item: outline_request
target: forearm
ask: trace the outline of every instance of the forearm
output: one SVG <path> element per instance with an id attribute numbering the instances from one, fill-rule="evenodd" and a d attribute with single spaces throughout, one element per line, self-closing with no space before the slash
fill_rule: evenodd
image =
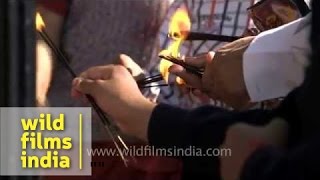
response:
<path id="1" fill-rule="evenodd" d="M 37 86 L 36 90 L 37 98 L 37 104 L 40 106 L 46 106 L 46 97 L 52 77 L 53 68 L 54 62 L 54 56 L 50 48 L 41 38 L 37 33 L 37 58 L 36 56 L 37 64 L 36 70 L 37 76 L 36 74 L 37 80 L 36 78 Z M 50 37 L 55 44 L 59 46 L 60 42 L 60 38 L 63 24 L 63 17 L 47 9 L 40 5 L 38 5 L 37 10 L 43 18 L 45 22 L 47 32 Z"/>
<path id="2" fill-rule="evenodd" d="M 231 125 L 242 122 L 259 126 L 268 123 L 271 115 L 268 111 L 262 111 L 258 110 L 245 112 L 241 113 L 233 112 L 210 106 L 202 107 L 192 110 L 185 110 L 167 105 L 160 104 L 155 108 L 151 116 L 148 129 L 149 144 L 161 150 L 166 149 L 165 153 L 174 153 L 168 156 L 182 159 L 187 176 L 193 176 L 196 174 L 200 174 L 207 179 L 219 179 L 221 174 L 219 173 L 221 166 L 219 156 L 213 156 L 209 154 L 204 154 L 220 148 L 224 141 L 227 131 Z M 230 153 L 230 147 L 226 146 L 226 147 Z M 187 150 L 193 149 L 192 153 Z"/>
<path id="3" fill-rule="evenodd" d="M 243 122 L 255 125 L 262 125 L 268 122 L 272 114 L 268 111 L 255 110 L 241 113 L 229 111 L 211 106 L 206 106 L 191 110 L 186 110 L 168 105 L 160 104 L 155 107 L 150 118 L 148 129 L 148 139 L 150 144 L 160 148 L 171 148 L 169 147 L 185 148 L 190 146 L 194 146 L 200 148 L 216 148 L 220 146 L 224 139 L 226 130 L 234 123 Z"/>

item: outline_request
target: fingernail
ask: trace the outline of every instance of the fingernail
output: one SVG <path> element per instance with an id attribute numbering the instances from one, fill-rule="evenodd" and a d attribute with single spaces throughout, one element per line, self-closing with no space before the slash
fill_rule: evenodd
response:
<path id="1" fill-rule="evenodd" d="M 78 77 L 74 79 L 72 83 L 72 86 L 78 86 L 82 79 Z"/>
<path id="2" fill-rule="evenodd" d="M 172 73 L 178 73 L 183 71 L 184 69 L 184 68 L 178 65 L 173 65 L 169 67 L 169 71 Z"/>
<path id="3" fill-rule="evenodd" d="M 185 61 L 186 56 L 184 55 L 182 55 L 181 58 L 181 60 Z"/>
<path id="4" fill-rule="evenodd" d="M 207 58 L 207 62 L 211 62 L 214 58 L 215 54 L 215 52 L 211 51 L 209 53 L 208 51 Z"/>
<path id="5" fill-rule="evenodd" d="M 121 53 L 123 54 L 120 54 L 120 58 L 128 58 L 129 56 L 125 54 Z"/>
<path id="6" fill-rule="evenodd" d="M 215 52 L 214 51 L 210 51 L 208 54 L 208 56 L 213 58 L 215 54 Z"/>

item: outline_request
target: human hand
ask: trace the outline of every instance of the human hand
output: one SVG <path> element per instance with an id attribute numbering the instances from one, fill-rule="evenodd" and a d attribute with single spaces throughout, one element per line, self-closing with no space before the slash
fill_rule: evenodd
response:
<path id="1" fill-rule="evenodd" d="M 235 180 L 239 179 L 243 168 L 246 161 L 258 148 L 269 145 L 281 148 L 285 147 L 288 137 L 288 127 L 287 123 L 283 120 L 279 119 L 275 119 L 268 124 L 268 125 L 261 127 L 252 126 L 248 124 L 240 123 L 234 125 L 230 127 L 227 131 L 225 139 L 223 145 L 219 148 L 224 149 L 231 149 L 231 156 L 220 156 L 220 164 L 221 162 L 220 170 L 222 179 L 227 180 Z"/>
<path id="2" fill-rule="evenodd" d="M 152 103 L 142 95 L 133 77 L 125 67 L 116 65 L 110 65 L 108 66 L 103 66 L 93 67 L 84 72 L 77 78 L 73 82 L 73 87 L 71 92 L 73 97 L 80 97 L 80 95 L 87 94 L 92 96 L 102 110 L 109 114 L 123 132 L 147 141 L 147 130 L 149 119 L 153 110 L 156 105 Z"/>
<path id="3" fill-rule="evenodd" d="M 204 85 L 202 81 L 201 77 L 189 72 L 181 66 L 176 64 L 174 64 L 169 68 L 169 72 L 174 74 L 181 78 L 185 81 L 187 85 L 192 87 L 193 88 L 197 89 L 202 90 Z M 209 53 L 204 53 L 194 57 L 183 57 L 181 58 L 185 63 L 200 69 L 205 69 L 207 65 L 211 62 L 214 57 L 215 53 L 213 52 L 207 52 Z"/>
<path id="4" fill-rule="evenodd" d="M 135 79 L 136 80 L 142 79 L 144 77 L 144 73 L 142 68 L 130 57 L 124 54 L 121 54 L 119 58 L 120 64 L 127 68 L 130 72 L 131 74 Z"/>
<path id="5" fill-rule="evenodd" d="M 254 37 L 245 37 L 233 42 L 227 44 L 214 53 L 210 52 L 206 54 L 195 57 L 188 57 L 184 59 L 186 63 L 195 66 L 199 68 L 204 68 L 204 73 L 201 79 L 196 76 L 189 73 L 180 66 L 175 65 L 170 68 L 170 72 L 175 74 L 185 80 L 185 82 L 195 88 L 199 89 L 210 97 L 215 100 L 220 100 L 237 110 L 242 110 L 247 109 L 253 105 L 250 101 L 249 95 L 248 95 L 244 81 L 242 64 L 243 60 L 243 55 L 245 51 L 250 44 Z"/>

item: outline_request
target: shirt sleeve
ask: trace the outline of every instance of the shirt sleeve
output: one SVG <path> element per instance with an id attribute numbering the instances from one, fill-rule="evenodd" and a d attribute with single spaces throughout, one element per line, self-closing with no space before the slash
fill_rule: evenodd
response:
<path id="1" fill-rule="evenodd" d="M 257 102 L 277 98 L 285 97 L 290 91 L 299 86 L 303 82 L 305 69 L 308 64 L 308 57 L 310 49 L 309 41 L 310 23 L 310 13 L 309 15 L 283 26 L 259 34 L 250 45 L 244 54 L 243 64 L 244 78 L 248 93 L 252 102 Z"/>
<path id="2" fill-rule="evenodd" d="M 271 119 L 272 115 L 271 111 L 257 110 L 253 110 L 245 112 L 238 112 L 230 111 L 212 106 L 205 106 L 191 110 L 187 110 L 164 104 L 159 104 L 152 113 L 149 124 L 148 131 L 148 135 L 149 143 L 157 147 L 164 148 L 172 147 L 185 148 L 191 146 L 195 146 L 201 148 L 216 148 L 223 142 L 225 133 L 229 126 L 232 124 L 240 122 L 248 123 L 254 125 L 264 125 Z M 212 140 L 208 141 L 211 137 Z"/>
<path id="3" fill-rule="evenodd" d="M 65 16 L 67 13 L 69 4 L 69 0 L 37 0 L 37 4 L 42 6 L 53 12 L 54 12 L 62 16 Z"/>
<path id="4" fill-rule="evenodd" d="M 205 106 L 191 110 L 187 110 L 163 104 L 161 104 L 156 107 L 151 116 L 148 129 L 148 136 L 149 144 L 156 149 L 155 153 L 164 151 L 168 154 L 160 154 L 163 156 L 175 157 L 181 159 L 183 163 L 183 177 L 197 177 L 200 173 L 203 179 L 220 179 L 220 165 L 219 156 L 212 154 L 211 153 L 223 143 L 226 131 L 231 124 L 238 122 L 245 122 L 259 125 L 267 123 L 268 119 L 270 119 L 269 112 L 260 110 L 256 110 L 242 113 L 233 112 L 211 106 Z"/>

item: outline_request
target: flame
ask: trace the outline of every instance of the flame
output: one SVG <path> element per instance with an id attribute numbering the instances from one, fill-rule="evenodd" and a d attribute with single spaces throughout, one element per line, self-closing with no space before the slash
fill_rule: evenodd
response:
<path id="1" fill-rule="evenodd" d="M 165 82 L 168 83 L 169 79 L 169 74 L 170 76 L 169 69 L 173 64 L 172 62 L 162 59 L 161 60 L 159 66 L 159 70 Z M 170 51 L 168 50 L 164 50 L 159 53 L 161 54 L 170 54 Z"/>
<path id="2" fill-rule="evenodd" d="M 181 45 L 185 39 L 186 39 L 191 28 L 191 24 L 190 17 L 189 17 L 187 9 L 184 7 L 182 7 L 177 9 L 171 18 L 169 25 L 168 35 L 171 39 L 172 37 L 172 42 L 167 49 L 160 52 L 160 54 L 164 54 L 169 55 L 176 57 L 179 57 L 179 50 Z M 170 75 L 169 71 L 169 67 L 173 65 L 171 62 L 163 59 L 161 59 L 159 67 L 160 72 L 162 75 L 165 81 L 168 82 L 169 76 Z M 184 83 L 181 78 L 177 78 L 176 82 L 179 84 L 183 84 Z"/>
<path id="3" fill-rule="evenodd" d="M 179 7 L 173 15 L 169 24 L 169 34 L 168 32 L 169 37 L 173 38 L 173 39 L 182 41 L 186 39 L 191 28 L 191 22 L 188 13 L 187 9 L 185 7 L 181 7 L 180 9 Z"/>
<path id="4" fill-rule="evenodd" d="M 45 29 L 45 24 L 40 14 L 40 13 L 37 12 L 36 15 L 36 28 L 38 31 L 42 31 L 43 29 L 44 27 Z"/>

